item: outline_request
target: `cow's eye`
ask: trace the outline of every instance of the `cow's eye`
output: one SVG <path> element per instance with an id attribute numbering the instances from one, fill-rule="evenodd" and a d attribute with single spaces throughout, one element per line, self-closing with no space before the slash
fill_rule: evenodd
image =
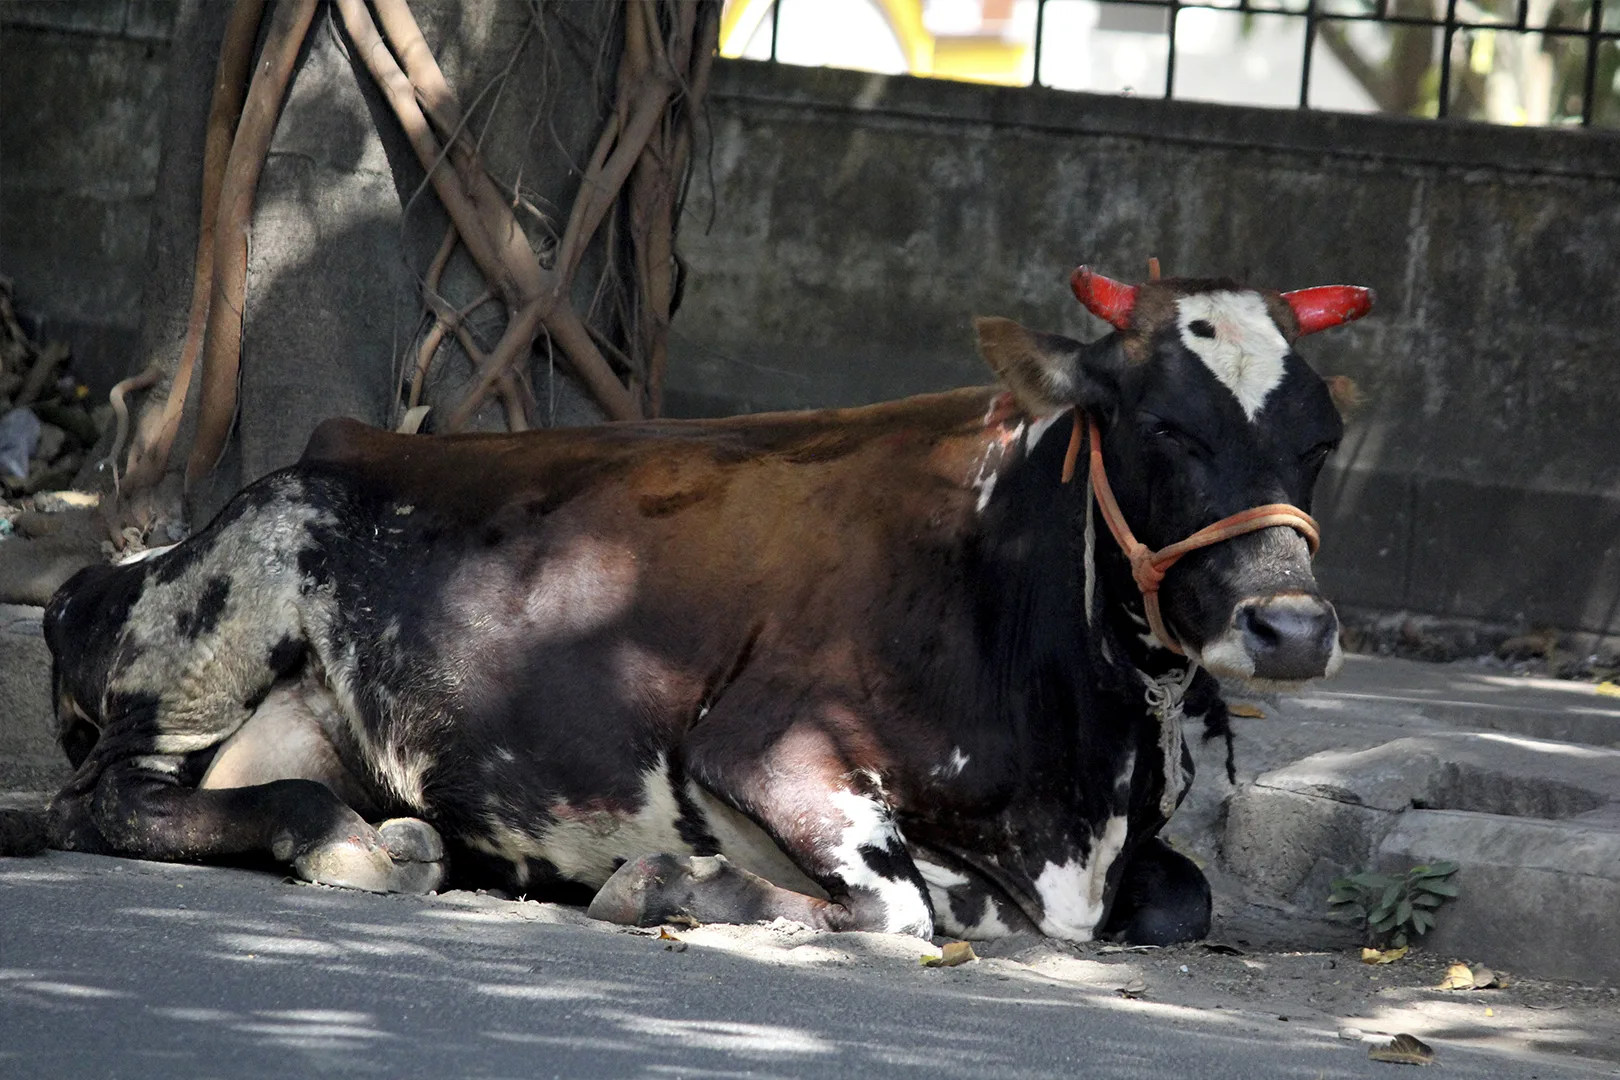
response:
<path id="1" fill-rule="evenodd" d="M 1324 464 L 1329 455 L 1337 448 L 1337 444 L 1333 442 L 1323 442 L 1316 445 L 1301 455 L 1302 463 L 1311 468 L 1317 468 Z"/>
<path id="2" fill-rule="evenodd" d="M 1161 443 L 1174 446 L 1186 452 L 1201 455 L 1208 455 L 1208 448 L 1200 439 L 1173 423 L 1151 414 L 1143 414 L 1142 418 L 1148 434 L 1152 439 Z"/>
<path id="3" fill-rule="evenodd" d="M 1195 319 L 1188 323 L 1188 330 L 1197 337 L 1212 339 L 1216 337 L 1216 330 L 1212 323 L 1203 319 Z"/>

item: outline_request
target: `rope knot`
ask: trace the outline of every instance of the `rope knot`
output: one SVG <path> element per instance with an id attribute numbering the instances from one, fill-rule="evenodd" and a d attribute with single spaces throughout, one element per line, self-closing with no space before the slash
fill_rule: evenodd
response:
<path id="1" fill-rule="evenodd" d="M 1155 552 L 1138 541 L 1133 548 L 1127 553 L 1133 577 L 1140 591 L 1146 594 L 1157 593 L 1165 576 L 1166 568 L 1161 568 L 1155 561 Z"/>

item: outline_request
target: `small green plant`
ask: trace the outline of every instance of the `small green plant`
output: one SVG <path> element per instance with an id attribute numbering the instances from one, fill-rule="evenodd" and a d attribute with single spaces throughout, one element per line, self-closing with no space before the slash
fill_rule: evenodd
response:
<path id="1" fill-rule="evenodd" d="M 1457 886 L 1448 880 L 1459 869 L 1455 863 L 1439 862 L 1413 867 L 1404 874 L 1364 872 L 1333 880 L 1329 902 L 1336 910 L 1364 921 L 1369 946 L 1400 948 L 1435 925 L 1435 910 L 1458 893 Z"/>

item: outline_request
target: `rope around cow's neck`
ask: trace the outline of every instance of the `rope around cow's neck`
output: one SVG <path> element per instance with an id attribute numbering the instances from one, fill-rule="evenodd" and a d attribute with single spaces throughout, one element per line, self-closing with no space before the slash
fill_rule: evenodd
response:
<path id="1" fill-rule="evenodd" d="M 1159 745 L 1164 763 L 1164 787 L 1161 793 L 1160 812 L 1167 820 L 1179 805 L 1180 797 L 1188 784 L 1183 759 L 1184 735 L 1183 730 L 1185 696 L 1200 666 L 1194 661 L 1189 660 L 1184 671 L 1178 676 L 1173 671 L 1149 681 L 1144 694 L 1147 705 L 1159 723 Z"/>
<path id="2" fill-rule="evenodd" d="M 1158 677 L 1139 671 L 1144 681 L 1144 701 L 1159 726 L 1159 747 L 1164 761 L 1164 785 L 1160 799 L 1160 812 L 1167 820 L 1178 806 L 1180 797 L 1187 784 L 1182 758 L 1184 744 L 1185 696 L 1200 666 L 1188 657 L 1180 672 L 1174 668 Z M 1095 590 L 1096 580 L 1095 553 L 1095 518 L 1093 504 L 1095 493 L 1092 471 L 1088 469 L 1085 479 L 1085 516 L 1083 540 L 1084 602 L 1088 629 L 1095 632 L 1096 624 Z M 1063 479 L 1065 483 L 1070 481 L 1079 449 L 1078 439 L 1072 436 L 1065 460 Z M 1075 430 L 1077 436 L 1080 430 L 1077 416 Z M 1097 438 L 1093 427 L 1091 438 Z"/>
<path id="3" fill-rule="evenodd" d="M 1093 509 L 1093 484 L 1088 470 L 1085 483 L 1085 516 L 1083 546 L 1084 576 L 1084 602 L 1088 630 L 1094 633 L 1096 625 L 1095 594 L 1095 523 Z"/>

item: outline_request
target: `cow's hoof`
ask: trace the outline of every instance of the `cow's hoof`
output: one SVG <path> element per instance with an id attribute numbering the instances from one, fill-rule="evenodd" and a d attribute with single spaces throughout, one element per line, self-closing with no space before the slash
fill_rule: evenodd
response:
<path id="1" fill-rule="evenodd" d="M 396 860 L 423 863 L 443 861 L 445 850 L 440 836 L 434 827 L 419 819 L 411 818 L 393 818 L 380 823 L 377 828 L 387 852 Z"/>
<path id="2" fill-rule="evenodd" d="M 409 818 L 388 819 L 376 830 L 357 831 L 339 840 L 319 844 L 291 860 L 297 877 L 313 883 L 366 891 L 422 894 L 438 889 L 445 879 L 444 848 L 436 829 L 424 822 Z"/>
<path id="3" fill-rule="evenodd" d="M 753 922 L 774 887 L 763 879 L 730 863 L 724 856 L 686 856 L 659 854 L 639 857 L 622 865 L 597 893 L 587 911 L 588 917 L 624 925 L 650 926 L 668 923 Z"/>
<path id="4" fill-rule="evenodd" d="M 445 878 L 444 858 L 445 850 L 439 833 L 426 822 L 412 818 L 394 818 L 381 823 L 378 828 L 384 847 L 393 860 L 392 880 L 388 891 L 421 894 L 434 891 L 442 885 Z"/>
<path id="5" fill-rule="evenodd" d="M 681 874 L 680 860 L 675 855 L 659 854 L 644 856 L 625 862 L 597 892 L 587 910 L 588 917 L 622 925 L 650 925 L 648 910 L 649 894 L 657 895 L 669 881 L 678 879 Z"/>
<path id="6" fill-rule="evenodd" d="M 649 926 L 671 921 L 684 922 L 695 921 L 689 910 L 693 885 L 719 877 L 732 867 L 723 856 L 692 857 L 667 854 L 641 856 L 622 865 L 597 892 L 586 913 L 589 917 L 622 925 Z"/>
<path id="7" fill-rule="evenodd" d="M 293 871 L 301 879 L 312 883 L 373 892 L 393 892 L 393 881 L 396 876 L 395 863 L 374 833 L 369 836 L 356 833 L 339 840 L 317 845 L 292 860 Z"/>

